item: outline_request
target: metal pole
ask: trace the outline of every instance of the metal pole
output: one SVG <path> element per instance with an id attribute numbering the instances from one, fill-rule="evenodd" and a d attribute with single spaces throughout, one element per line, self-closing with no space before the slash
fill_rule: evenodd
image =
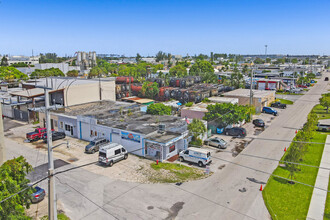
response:
<path id="1" fill-rule="evenodd" d="M 251 77 L 250 88 L 250 106 L 252 106 L 253 100 L 253 90 L 252 92 L 253 86 L 253 68 L 252 68 L 251 72 L 251 76 L 250 79 Z"/>
<path id="2" fill-rule="evenodd" d="M 4 136 L 4 131 L 2 115 L 2 104 L 0 101 L 0 166 L 4 163 L 6 159 L 5 155 L 5 151 Z"/>
<path id="3" fill-rule="evenodd" d="M 53 174 L 54 174 L 54 164 L 52 152 L 52 137 L 50 121 L 49 104 L 49 96 L 48 89 L 45 89 L 45 110 L 46 122 L 47 136 L 48 156 L 48 172 L 49 176 L 48 183 L 49 194 L 48 199 L 48 214 L 49 220 L 57 220 L 57 210 L 56 199 L 55 182 Z"/>
<path id="4" fill-rule="evenodd" d="M 252 92 L 253 86 L 253 69 L 252 67 L 251 73 L 251 77 L 250 90 L 250 121 L 252 119 L 252 115 L 251 114 L 252 114 L 251 110 L 253 103 L 253 90 Z"/>

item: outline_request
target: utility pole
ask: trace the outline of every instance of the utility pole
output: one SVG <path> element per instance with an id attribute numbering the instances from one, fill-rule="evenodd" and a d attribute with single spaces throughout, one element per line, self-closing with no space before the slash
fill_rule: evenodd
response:
<path id="1" fill-rule="evenodd" d="M 4 163 L 6 159 L 5 155 L 5 151 L 4 136 L 3 117 L 2 119 L 2 105 L 0 101 L 0 166 Z"/>
<path id="2" fill-rule="evenodd" d="M 50 120 L 50 114 L 49 109 L 50 111 L 49 100 L 49 93 L 48 88 L 44 88 L 45 94 L 45 110 L 46 122 L 47 136 L 48 156 L 48 173 L 49 177 L 48 182 L 48 189 L 49 193 L 48 202 L 48 214 L 49 220 L 57 220 L 57 209 L 56 196 L 54 174 L 54 164 L 52 152 L 52 136 Z"/>
<path id="3" fill-rule="evenodd" d="M 253 90 L 252 92 L 253 86 L 253 68 L 252 66 L 251 75 L 250 90 L 250 120 L 252 116 L 251 114 L 251 110 L 253 103 Z"/>

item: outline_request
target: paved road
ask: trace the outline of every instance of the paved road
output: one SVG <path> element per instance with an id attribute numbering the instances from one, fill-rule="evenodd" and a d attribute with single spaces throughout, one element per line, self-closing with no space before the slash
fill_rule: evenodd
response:
<path id="1" fill-rule="evenodd" d="M 260 184 L 267 182 L 269 175 L 249 168 L 261 170 L 270 173 L 277 167 L 277 162 L 248 157 L 239 155 L 221 171 L 217 172 L 209 178 L 193 182 L 185 183 L 180 186 L 173 184 L 142 184 L 119 181 L 81 169 L 77 169 L 57 176 L 57 198 L 64 204 L 64 209 L 71 219 L 175 219 L 270 219 L 269 215 L 259 190 Z M 288 142 L 269 141 L 261 139 L 269 139 L 292 140 L 295 135 L 295 130 L 302 127 L 310 110 L 318 101 L 320 94 L 327 91 L 327 82 L 321 80 L 305 95 L 300 97 L 291 107 L 286 110 L 273 121 L 269 128 L 259 135 L 259 139 L 253 140 L 244 151 L 246 153 L 278 159 L 282 157 L 284 148 L 289 146 Z M 37 151 L 13 143 L 6 139 L 8 152 L 11 156 L 22 154 L 38 166 L 43 164 L 42 159 L 36 159 Z M 72 165 L 63 165 L 59 170 L 68 168 Z M 39 152 L 39 157 L 44 159 L 44 155 Z M 247 192 L 240 192 L 244 187 Z M 118 167 L 125 164 L 118 163 Z"/>

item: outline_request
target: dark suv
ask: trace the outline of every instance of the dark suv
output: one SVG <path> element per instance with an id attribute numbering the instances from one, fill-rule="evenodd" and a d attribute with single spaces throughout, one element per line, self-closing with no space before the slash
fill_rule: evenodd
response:
<path id="1" fill-rule="evenodd" d="M 245 137 L 247 133 L 246 134 L 246 130 L 247 129 L 238 127 L 235 127 L 231 128 L 227 128 L 224 130 L 224 134 L 226 135 L 238 137 Z"/>
<path id="2" fill-rule="evenodd" d="M 98 138 L 94 140 L 89 143 L 85 148 L 85 152 L 88 153 L 94 153 L 98 151 L 99 151 L 100 146 L 105 144 L 106 143 L 110 142 L 104 138 Z"/>

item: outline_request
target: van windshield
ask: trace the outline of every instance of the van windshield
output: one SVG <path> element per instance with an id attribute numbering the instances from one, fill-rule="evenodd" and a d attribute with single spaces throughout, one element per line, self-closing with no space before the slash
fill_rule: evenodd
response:
<path id="1" fill-rule="evenodd" d="M 211 156 L 209 151 L 207 154 L 207 157 L 210 157 Z"/>
<path id="2" fill-rule="evenodd" d="M 106 158 L 106 154 L 103 152 L 99 152 L 99 156 L 102 157 Z"/>

